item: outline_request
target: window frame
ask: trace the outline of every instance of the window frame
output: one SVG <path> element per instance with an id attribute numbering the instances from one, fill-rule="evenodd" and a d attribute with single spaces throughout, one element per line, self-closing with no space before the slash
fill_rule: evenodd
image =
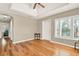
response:
<path id="1" fill-rule="evenodd" d="M 74 35 L 75 30 L 73 29 L 75 29 L 74 26 L 74 21 L 78 18 L 79 20 L 79 15 L 73 15 L 75 16 L 64 17 L 55 19 L 55 38 L 68 39 L 74 40 L 78 40 L 79 38 L 75 38 Z M 70 24 L 71 22 L 70 28 L 71 26 L 70 33 L 70 37 L 63 37 L 61 34 L 61 30 L 59 30 L 60 32 L 59 36 L 57 36 L 57 26 L 58 28 L 57 23 L 59 21 L 64 20 L 65 19 L 71 19 L 71 20 Z M 60 29 L 61 29 L 61 28 L 60 27 Z"/>

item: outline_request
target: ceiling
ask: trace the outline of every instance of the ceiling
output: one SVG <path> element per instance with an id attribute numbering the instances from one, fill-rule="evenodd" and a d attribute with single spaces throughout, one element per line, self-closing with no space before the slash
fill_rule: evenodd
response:
<path id="1" fill-rule="evenodd" d="M 46 7 L 44 8 L 43 8 L 38 5 L 37 4 L 36 9 L 33 9 L 34 3 L 0 3 L 0 10 L 5 10 L 7 12 L 8 11 L 9 12 L 13 12 L 20 15 L 25 15 L 25 16 L 28 15 L 34 18 L 38 19 L 46 17 L 52 15 L 62 12 L 64 12 L 72 9 L 79 8 L 79 4 L 77 3 L 40 3 L 42 4 Z M 21 14 L 21 13 L 22 13 L 23 14 Z"/>

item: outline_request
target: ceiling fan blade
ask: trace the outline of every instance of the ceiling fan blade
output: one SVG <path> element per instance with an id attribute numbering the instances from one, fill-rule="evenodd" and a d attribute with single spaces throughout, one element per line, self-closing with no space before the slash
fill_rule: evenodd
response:
<path id="1" fill-rule="evenodd" d="M 45 8 L 45 6 L 40 3 L 38 3 L 41 7 Z"/>
<path id="2" fill-rule="evenodd" d="M 35 9 L 37 4 L 38 3 L 35 3 L 33 9 Z"/>

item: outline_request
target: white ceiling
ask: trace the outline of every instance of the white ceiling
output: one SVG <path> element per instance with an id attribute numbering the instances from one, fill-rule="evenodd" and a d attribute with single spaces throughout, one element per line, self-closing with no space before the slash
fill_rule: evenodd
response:
<path id="1" fill-rule="evenodd" d="M 0 9 L 9 9 L 11 4 L 9 3 L 0 3 Z"/>
<path id="2" fill-rule="evenodd" d="M 51 11 L 49 10 L 55 10 L 53 9 L 59 8 L 67 4 L 68 3 L 40 3 L 42 4 L 46 7 L 44 8 L 43 8 L 38 5 L 37 5 L 35 9 L 33 9 L 34 3 L 23 3 L 19 4 L 12 4 L 11 9 L 22 12 L 26 13 L 35 17 L 38 15 L 40 15 L 44 13 Z"/>
<path id="3" fill-rule="evenodd" d="M 68 3 L 41 3 L 46 7 L 44 8 L 43 8 L 38 5 L 37 5 L 36 9 L 38 14 L 40 14 L 48 12 L 51 10 L 53 10 L 57 8 L 59 8 L 67 4 Z M 33 7 L 32 6 L 32 8 L 33 8 Z"/>
<path id="4" fill-rule="evenodd" d="M 78 3 L 40 3 L 43 4 L 45 6 L 45 8 L 43 8 L 38 5 L 36 6 L 36 9 L 33 9 L 34 3 L 0 3 L 0 10 L 5 10 L 7 12 L 8 11 L 9 12 L 10 11 L 10 12 L 15 12 L 16 14 L 21 13 L 19 15 L 23 15 L 24 14 L 24 15 L 28 15 L 33 17 L 37 19 L 40 19 L 41 18 L 56 14 L 61 12 L 64 12 L 72 9 L 79 8 L 79 4 Z M 22 13 L 22 14 L 21 14 Z"/>

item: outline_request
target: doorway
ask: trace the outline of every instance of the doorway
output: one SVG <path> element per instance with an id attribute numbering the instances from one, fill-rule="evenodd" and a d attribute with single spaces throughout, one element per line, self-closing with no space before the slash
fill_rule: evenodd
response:
<path id="1" fill-rule="evenodd" d="M 1 38 L 4 36 L 9 36 L 12 40 L 12 34 L 13 36 L 12 29 L 12 17 L 8 15 L 2 14 L 0 14 L 0 37 Z M 2 43 L 2 40 L 0 38 L 0 44 Z"/>

